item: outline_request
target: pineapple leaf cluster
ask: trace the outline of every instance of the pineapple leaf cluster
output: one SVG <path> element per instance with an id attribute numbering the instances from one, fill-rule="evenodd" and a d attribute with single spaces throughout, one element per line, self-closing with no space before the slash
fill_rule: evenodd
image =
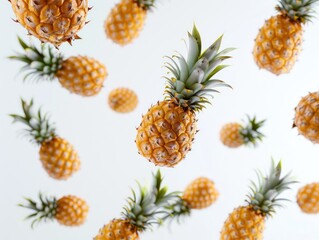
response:
<path id="1" fill-rule="evenodd" d="M 244 140 L 245 144 L 253 144 L 254 146 L 257 145 L 258 142 L 262 141 L 265 135 L 264 134 L 260 132 L 260 128 L 262 128 L 263 127 L 266 120 L 258 121 L 257 120 L 255 116 L 252 118 L 248 116 L 247 117 L 247 123 L 241 128 L 240 133 Z"/>
<path id="2" fill-rule="evenodd" d="M 219 92 L 214 88 L 222 86 L 231 87 L 223 81 L 213 77 L 222 70 L 228 66 L 220 64 L 231 57 L 225 54 L 233 50 L 233 48 L 229 48 L 219 51 L 222 40 L 222 36 L 217 39 L 209 48 L 202 53 L 202 49 L 201 37 L 195 25 L 192 32 L 188 34 L 189 46 L 187 59 L 179 53 L 175 56 L 171 57 L 167 57 L 170 61 L 165 63 L 166 67 L 172 75 L 171 77 L 165 77 L 167 81 L 166 91 L 165 91 L 167 99 L 174 99 L 178 105 L 197 111 L 202 110 L 206 104 L 212 103 L 208 97 L 213 97 L 213 94 Z"/>
<path id="3" fill-rule="evenodd" d="M 136 1 L 140 7 L 146 10 L 150 10 L 155 7 L 155 1 L 157 0 L 136 0 Z"/>
<path id="4" fill-rule="evenodd" d="M 170 221 L 177 220 L 177 222 L 181 222 L 180 221 L 183 217 L 190 216 L 191 212 L 191 210 L 187 202 L 180 197 L 170 205 L 166 207 L 167 213 L 167 215 L 162 219 L 164 220 L 169 219 Z"/>

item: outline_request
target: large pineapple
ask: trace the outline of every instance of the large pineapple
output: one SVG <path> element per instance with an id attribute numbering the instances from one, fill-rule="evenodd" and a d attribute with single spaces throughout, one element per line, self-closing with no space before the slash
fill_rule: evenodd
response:
<path id="1" fill-rule="evenodd" d="M 210 98 L 212 93 L 218 92 L 214 87 L 223 86 L 229 86 L 222 81 L 214 79 L 215 74 L 227 66 L 219 64 L 230 57 L 225 55 L 233 49 L 228 48 L 219 52 L 222 37 L 218 38 L 209 48 L 202 53 L 201 48 L 201 41 L 200 34 L 194 26 L 192 34 L 188 33 L 189 39 L 189 50 L 187 60 L 181 54 L 175 55 L 175 60 L 171 58 L 172 63 L 166 63 L 167 69 L 171 72 L 172 76 L 167 78 L 166 99 L 152 106 L 144 116 L 140 125 L 137 130 L 136 143 L 139 153 L 150 161 L 159 166 L 163 166 L 172 167 L 179 163 L 184 158 L 191 148 L 197 130 L 196 125 L 196 113 L 202 110 L 206 104 L 211 103 Z"/>
<path id="2" fill-rule="evenodd" d="M 303 32 L 302 25 L 311 21 L 314 11 L 314 4 L 319 0 L 280 0 L 276 8 L 279 14 L 268 19 L 260 30 L 255 40 L 255 44 L 253 52 L 254 59 L 257 65 L 261 68 L 263 68 L 277 75 L 290 72 L 294 65 L 300 52 L 301 52 L 302 36 Z"/>
<path id="3" fill-rule="evenodd" d="M 104 25 L 106 34 L 112 41 L 116 43 L 121 45 L 125 45 L 130 43 L 136 38 L 137 38 L 143 28 L 147 13 L 149 11 L 154 8 L 154 4 L 155 0 L 121 0 L 121 2 L 114 7 L 111 11 L 106 20 Z"/>
<path id="4" fill-rule="evenodd" d="M 48 45 L 42 45 L 41 49 L 33 45 L 28 45 L 19 37 L 19 42 L 25 53 L 18 54 L 9 58 L 26 63 L 22 70 L 26 71 L 25 79 L 46 80 L 52 81 L 58 79 L 61 85 L 72 93 L 84 96 L 93 96 L 97 94 L 101 91 L 105 79 L 108 74 L 104 65 L 95 59 L 84 56 L 75 56 L 65 59 L 61 54 L 56 52 Z"/>
<path id="5" fill-rule="evenodd" d="M 35 0 L 8 0 L 11 2 L 13 10 L 17 18 L 17 22 L 27 29 L 28 33 L 39 39 L 42 42 L 48 42 L 57 47 L 64 42 L 69 42 L 71 45 L 71 41 L 79 38 L 77 33 L 86 23 L 86 19 L 89 9 L 88 4 L 88 0 Z"/>
<path id="6" fill-rule="evenodd" d="M 87 217 L 89 208 L 86 202 L 82 199 L 78 197 L 72 195 L 68 195 L 58 199 L 55 197 L 45 197 L 40 192 L 39 197 L 39 202 L 35 202 L 33 199 L 25 198 L 28 204 L 19 204 L 19 206 L 30 209 L 33 211 L 26 219 L 33 219 L 31 224 L 32 228 L 36 223 L 45 222 L 49 220 L 57 220 L 61 225 L 70 226 L 77 226 L 82 225 L 85 221 Z"/>
<path id="7" fill-rule="evenodd" d="M 312 183 L 306 185 L 299 189 L 297 196 L 297 202 L 300 208 L 304 213 L 311 214 L 318 214 L 319 212 L 319 183 Z"/>
<path id="8" fill-rule="evenodd" d="M 228 217 L 225 222 L 221 231 L 220 240 L 240 240 L 244 239 L 255 240 L 263 240 L 263 233 L 267 217 L 272 216 L 275 212 L 276 207 L 280 206 L 283 199 L 278 197 L 282 192 L 290 188 L 291 183 L 292 184 L 296 182 L 291 178 L 290 173 L 281 178 L 281 171 L 282 167 L 280 161 L 276 166 L 273 161 L 272 163 L 270 171 L 265 177 L 258 171 L 258 184 L 253 182 L 251 188 L 252 192 L 248 196 L 247 205 L 236 208 Z"/>
<path id="9" fill-rule="evenodd" d="M 80 160 L 77 153 L 69 142 L 62 138 L 57 135 L 55 129 L 53 125 L 49 120 L 47 114 L 43 114 L 40 110 L 36 112 L 33 111 L 33 102 L 32 100 L 28 103 L 22 100 L 23 115 L 19 115 L 11 114 L 15 122 L 20 122 L 26 125 L 28 127 L 25 130 L 28 136 L 30 136 L 32 141 L 41 146 L 39 153 L 41 162 L 44 168 L 49 175 L 51 177 L 58 180 L 66 180 L 72 175 L 79 170 L 80 166 Z"/>

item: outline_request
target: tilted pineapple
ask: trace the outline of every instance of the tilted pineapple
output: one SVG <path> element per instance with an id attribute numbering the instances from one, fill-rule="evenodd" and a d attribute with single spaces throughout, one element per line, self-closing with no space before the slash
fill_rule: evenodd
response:
<path id="1" fill-rule="evenodd" d="M 114 7 L 111 11 L 106 20 L 104 25 L 106 34 L 112 41 L 116 43 L 121 45 L 125 45 L 131 43 L 134 39 L 138 37 L 144 25 L 146 18 L 147 12 L 154 8 L 155 0 L 121 0 L 121 2 Z"/>
<path id="2" fill-rule="evenodd" d="M 229 48 L 221 51 L 219 51 L 222 39 L 222 37 L 218 38 L 207 50 L 201 53 L 201 40 L 200 35 L 195 26 L 191 35 L 189 32 L 189 50 L 187 60 L 181 54 L 175 55 L 176 61 L 171 57 L 172 63 L 166 63 L 167 69 L 174 75 L 167 79 L 166 99 L 152 106 L 144 116 L 140 125 L 137 130 L 136 143 L 139 153 L 150 161 L 159 166 L 173 167 L 183 159 L 189 151 L 197 131 L 196 126 L 196 113 L 202 110 L 206 104 L 211 103 L 210 98 L 212 93 L 218 92 L 214 87 L 225 86 L 229 86 L 222 81 L 212 78 L 227 65 L 220 65 L 220 63 L 231 57 L 224 55 L 233 49 Z"/>
<path id="3" fill-rule="evenodd" d="M 40 192 L 39 197 L 39 202 L 36 202 L 31 199 L 25 198 L 28 204 L 19 204 L 19 206 L 33 210 L 32 214 L 26 217 L 33 220 L 31 225 L 32 227 L 37 223 L 41 222 L 45 222 L 49 220 L 57 220 L 61 225 L 70 226 L 77 226 L 82 225 L 85 221 L 88 214 L 89 208 L 86 202 L 82 199 L 78 197 L 72 195 L 68 195 L 58 199 L 55 197 L 44 197 Z"/>
<path id="4" fill-rule="evenodd" d="M 280 161 L 276 166 L 273 161 L 272 163 L 270 171 L 265 177 L 258 171 L 258 184 L 252 182 L 252 186 L 250 187 L 252 191 L 248 196 L 247 205 L 238 207 L 230 214 L 225 222 L 221 231 L 220 240 L 233 240 L 246 239 L 263 240 L 263 233 L 267 217 L 272 216 L 275 212 L 276 207 L 280 206 L 283 199 L 278 197 L 282 192 L 290 188 L 291 184 L 296 183 L 289 174 L 281 177 L 282 166 Z"/>
<path id="5" fill-rule="evenodd" d="M 227 124 L 223 126 L 220 132 L 220 139 L 223 144 L 231 148 L 236 148 L 245 145 L 251 144 L 255 146 L 260 141 L 262 141 L 264 134 L 260 132 L 260 128 L 264 125 L 265 121 L 266 120 L 258 121 L 257 121 L 256 117 L 251 118 L 247 115 L 247 123 L 241 124 L 236 122 L 230 123 Z"/>
<path id="6" fill-rule="evenodd" d="M 319 212 L 319 183 L 312 183 L 306 185 L 299 189 L 297 196 L 297 202 L 300 208 L 304 213 L 311 214 L 318 214 Z"/>
<path id="7" fill-rule="evenodd" d="M 33 99 L 28 103 L 22 100 L 23 115 L 14 115 L 16 114 L 9 115 L 14 118 L 14 122 L 20 122 L 26 125 L 28 127 L 25 130 L 26 134 L 30 136 L 32 141 L 40 145 L 40 149 L 39 153 L 41 162 L 44 168 L 49 175 L 51 177 L 58 180 L 66 180 L 72 175 L 79 170 L 80 166 L 80 160 L 77 153 L 69 142 L 62 138 L 57 135 L 55 129 L 53 125 L 49 120 L 47 114 L 43 114 L 39 109 L 38 113 L 33 111 Z"/>
<path id="8" fill-rule="evenodd" d="M 255 44 L 253 52 L 254 59 L 257 65 L 261 68 L 263 68 L 277 75 L 290 72 L 296 61 L 301 50 L 303 30 L 303 24 L 310 22 L 313 16 L 315 3 L 319 0 L 280 0 L 276 8 L 279 13 L 267 20 L 259 32 L 255 40 Z"/>
<path id="9" fill-rule="evenodd" d="M 58 79 L 61 85 L 72 93 L 84 96 L 92 96 L 97 94 L 101 91 L 105 79 L 108 74 L 104 65 L 95 59 L 84 56 L 75 56 L 65 59 L 61 54 L 56 52 L 48 45 L 44 45 L 40 48 L 30 44 L 31 45 L 26 44 L 20 37 L 19 42 L 25 53 L 18 54 L 9 58 L 26 63 L 22 70 L 26 71 L 25 79 L 47 80 L 51 81 Z"/>
<path id="10" fill-rule="evenodd" d="M 117 88 L 110 92 L 108 99 L 108 103 L 111 108 L 115 111 L 121 113 L 126 113 L 134 111 L 134 110 L 137 106 L 138 102 L 138 98 L 136 94 L 133 90 L 126 88 Z"/>
<path id="11" fill-rule="evenodd" d="M 8 0 L 11 2 L 13 10 L 17 18 L 17 20 L 23 27 L 27 29 L 28 33 L 39 39 L 42 42 L 48 42 L 57 47 L 61 45 L 64 42 L 68 42 L 71 44 L 72 40 L 79 38 L 77 34 L 80 29 L 86 24 L 86 19 L 89 9 L 88 4 L 88 0 L 45 0 Z"/>

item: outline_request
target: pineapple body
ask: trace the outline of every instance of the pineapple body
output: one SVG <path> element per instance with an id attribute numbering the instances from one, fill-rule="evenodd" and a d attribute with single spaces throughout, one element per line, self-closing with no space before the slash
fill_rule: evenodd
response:
<path id="1" fill-rule="evenodd" d="M 59 137 L 55 137 L 50 140 L 42 143 L 39 154 L 40 154 L 40 159 L 44 168 L 51 177 L 58 180 L 65 180 L 71 176 L 74 173 L 79 170 L 80 166 L 80 161 L 77 153 L 69 142 Z"/>
<path id="2" fill-rule="evenodd" d="M 132 112 L 136 107 L 138 103 L 138 98 L 135 92 L 127 88 L 117 88 L 110 93 L 108 99 L 109 106 L 115 111 L 121 113 L 125 113 Z"/>
<path id="3" fill-rule="evenodd" d="M 183 194 L 182 199 L 187 202 L 189 208 L 194 209 L 201 209 L 206 208 L 213 204 L 217 199 L 219 194 L 220 193 L 216 190 L 214 182 L 209 179 L 204 177 L 201 177 L 196 179 L 188 185 Z"/>
<path id="4" fill-rule="evenodd" d="M 311 214 L 315 214 L 319 213 L 319 183 L 311 183 L 313 184 L 308 184 L 303 187 L 300 189 L 299 190 L 297 196 L 297 202 L 301 210 L 305 213 Z"/>
<path id="5" fill-rule="evenodd" d="M 196 133 L 196 120 L 195 113 L 191 110 L 180 107 L 172 100 L 159 102 L 154 106 L 152 106 L 144 116 L 140 125 L 138 128 L 136 139 L 136 144 L 140 154 L 156 165 L 161 166 L 173 167 L 183 159 L 191 148 L 194 137 Z"/>
<path id="6" fill-rule="evenodd" d="M 281 14 L 272 17 L 266 21 L 262 28 L 260 29 L 258 34 L 255 40 L 255 44 L 253 52 L 254 59 L 256 63 L 259 67 L 267 70 L 277 75 L 285 73 L 289 73 L 296 61 L 298 56 L 301 51 L 302 33 L 302 26 L 300 21 L 294 21 L 286 15 Z"/>
<path id="7" fill-rule="evenodd" d="M 256 213 L 251 207 L 247 206 L 242 206 L 244 207 L 239 207 L 233 210 L 234 211 L 230 214 L 225 222 L 221 232 L 220 240 L 263 240 L 263 233 L 265 222 L 265 217 L 261 214 Z"/>
<path id="8" fill-rule="evenodd" d="M 70 195 L 60 198 L 57 202 L 57 206 L 56 210 L 55 219 L 61 224 L 67 226 L 77 226 L 82 225 L 85 221 L 87 217 L 89 208 L 86 202 L 82 199 L 75 196 Z"/>
<path id="9" fill-rule="evenodd" d="M 26 28 L 29 33 L 43 42 L 47 42 L 51 43 L 57 47 L 66 41 L 70 42 L 77 37 L 77 33 L 85 24 L 88 11 L 88 0 L 60 0 L 56 1 L 50 0 L 49 1 L 45 0 L 11 0 L 12 7 L 19 23 Z"/>
<path id="10" fill-rule="evenodd" d="M 225 125 L 224 125 L 220 132 L 220 139 L 223 144 L 231 148 L 236 148 L 242 146 L 245 142 L 243 137 L 240 132 L 242 128 L 242 126 L 238 123 L 229 123 Z"/>
<path id="11" fill-rule="evenodd" d="M 84 96 L 92 96 L 98 94 L 101 90 L 103 86 L 104 81 L 107 75 L 106 69 L 104 65 L 95 59 L 84 56 L 75 56 L 67 59 L 63 61 L 61 67 L 56 74 L 62 86 L 69 90 L 70 92 Z"/>
<path id="12" fill-rule="evenodd" d="M 107 18 L 105 25 L 105 30 L 106 34 L 110 39 L 116 43 L 121 45 L 125 45 L 130 43 L 136 38 L 137 38 L 143 27 L 145 22 L 146 16 L 147 11 L 140 6 L 135 0 L 123 0 L 113 8 Z"/>

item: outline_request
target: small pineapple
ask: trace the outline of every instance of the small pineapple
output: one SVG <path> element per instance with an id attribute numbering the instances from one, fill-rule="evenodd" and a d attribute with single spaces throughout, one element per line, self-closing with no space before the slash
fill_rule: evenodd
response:
<path id="1" fill-rule="evenodd" d="M 154 8 L 155 0 L 121 0 L 121 2 L 114 7 L 111 11 L 106 20 L 104 25 L 106 34 L 112 41 L 120 45 L 126 45 L 132 42 L 140 33 L 144 25 L 146 18 L 147 12 Z"/>
<path id="2" fill-rule="evenodd" d="M 255 40 L 255 44 L 253 52 L 254 59 L 257 65 L 261 68 L 263 68 L 277 75 L 290 72 L 294 65 L 301 50 L 301 47 L 303 31 L 302 25 L 311 21 L 314 11 L 314 5 L 318 0 L 280 0 L 276 8 L 279 14 L 268 19 L 260 30 Z"/>
<path id="3" fill-rule="evenodd" d="M 189 39 L 189 50 L 187 60 L 180 54 L 176 55 L 177 62 L 172 58 L 168 57 L 173 63 L 166 63 L 167 69 L 174 75 L 167 79 L 166 99 L 152 106 L 144 116 L 140 125 L 137 130 L 136 143 L 139 153 L 150 161 L 156 165 L 161 166 L 173 167 L 179 163 L 184 158 L 191 148 L 196 132 L 196 113 L 202 110 L 206 104 L 212 102 L 207 98 L 212 97 L 212 93 L 218 92 L 214 87 L 225 86 L 229 86 L 220 80 L 212 79 L 217 73 L 227 66 L 220 63 L 231 57 L 224 55 L 233 50 L 231 48 L 219 51 L 222 39 L 222 37 L 218 38 L 207 50 L 202 53 L 201 48 L 201 40 L 199 32 L 194 25 L 192 34 L 188 33 Z"/>
<path id="4" fill-rule="evenodd" d="M 37 38 L 42 42 L 48 42 L 57 47 L 61 45 L 64 42 L 68 42 L 71 44 L 72 40 L 79 39 L 77 33 L 86 23 L 86 19 L 89 9 L 88 4 L 88 0 L 61 0 L 57 1 L 37 0 L 8 0 L 10 1 L 18 22 L 25 28 L 26 28 L 29 34 Z"/>
<path id="5" fill-rule="evenodd" d="M 230 214 L 225 222 L 221 231 L 220 240 L 233 240 L 246 239 L 263 240 L 263 232 L 265 225 L 265 221 L 267 217 L 272 216 L 275 212 L 275 208 L 279 206 L 281 201 L 286 200 L 278 197 L 282 192 L 290 188 L 291 184 L 296 183 L 289 174 L 281 178 L 281 172 L 282 166 L 280 161 L 276 166 L 273 161 L 269 174 L 264 176 L 258 171 L 258 184 L 252 183 L 251 192 L 248 196 L 247 201 L 248 205 L 238 207 Z"/>
<path id="6" fill-rule="evenodd" d="M 33 210 L 32 214 L 26 217 L 29 219 L 33 219 L 31 226 L 33 227 L 36 223 L 43 222 L 50 220 L 57 220 L 61 225 L 70 226 L 77 226 L 82 225 L 85 221 L 88 214 L 89 208 L 86 202 L 82 199 L 78 197 L 70 195 L 58 199 L 54 197 L 44 197 L 40 192 L 39 197 L 39 203 L 32 200 L 33 199 L 25 198 L 28 204 L 19 204 L 19 206 Z"/>
<path id="7" fill-rule="evenodd" d="M 232 123 L 229 123 L 223 126 L 220 132 L 220 139 L 223 144 L 228 147 L 232 148 L 236 148 L 241 146 L 244 145 L 252 144 L 252 145 L 256 146 L 258 142 L 263 140 L 264 136 L 265 135 L 258 130 L 264 125 L 265 121 L 266 120 L 258 121 L 257 122 L 256 117 L 251 118 L 247 115 L 247 123 L 241 124 L 236 122 Z"/>
<path id="8" fill-rule="evenodd" d="M 135 92 L 127 88 L 117 88 L 110 92 L 108 99 L 108 103 L 111 108 L 115 111 L 121 113 L 128 113 L 134 111 L 134 110 L 137 106 L 138 102 L 138 98 Z"/>
<path id="9" fill-rule="evenodd" d="M 306 185 L 299 189 L 297 196 L 297 202 L 300 208 L 304 213 L 311 214 L 318 214 L 319 212 L 319 183 L 312 183 Z"/>
<path id="10" fill-rule="evenodd" d="M 54 52 L 52 48 L 48 45 L 44 45 L 40 48 L 38 48 L 33 45 L 28 45 L 20 38 L 18 38 L 21 46 L 24 50 L 24 53 L 18 54 L 9 58 L 23 62 L 26 64 L 23 68 L 27 73 L 24 79 L 47 80 L 52 81 L 57 78 L 62 86 L 71 92 L 83 96 L 94 96 L 100 92 L 103 86 L 104 81 L 107 76 L 107 72 L 105 66 L 95 59 L 84 56 L 74 56 L 66 59 L 59 53 Z"/>
<path id="11" fill-rule="evenodd" d="M 50 123 L 47 115 L 42 113 L 40 110 L 36 113 L 33 110 L 33 100 L 28 103 L 22 100 L 22 106 L 24 115 L 14 115 L 16 114 L 9 115 L 14 118 L 14 122 L 19 122 L 23 123 L 27 126 L 26 133 L 30 136 L 32 140 L 40 146 L 40 151 L 39 153 L 41 162 L 44 168 L 49 175 L 51 177 L 58 180 L 66 180 L 72 175 L 79 170 L 80 166 L 80 160 L 77 153 L 69 142 L 62 138 L 57 135 L 52 123 Z"/>

